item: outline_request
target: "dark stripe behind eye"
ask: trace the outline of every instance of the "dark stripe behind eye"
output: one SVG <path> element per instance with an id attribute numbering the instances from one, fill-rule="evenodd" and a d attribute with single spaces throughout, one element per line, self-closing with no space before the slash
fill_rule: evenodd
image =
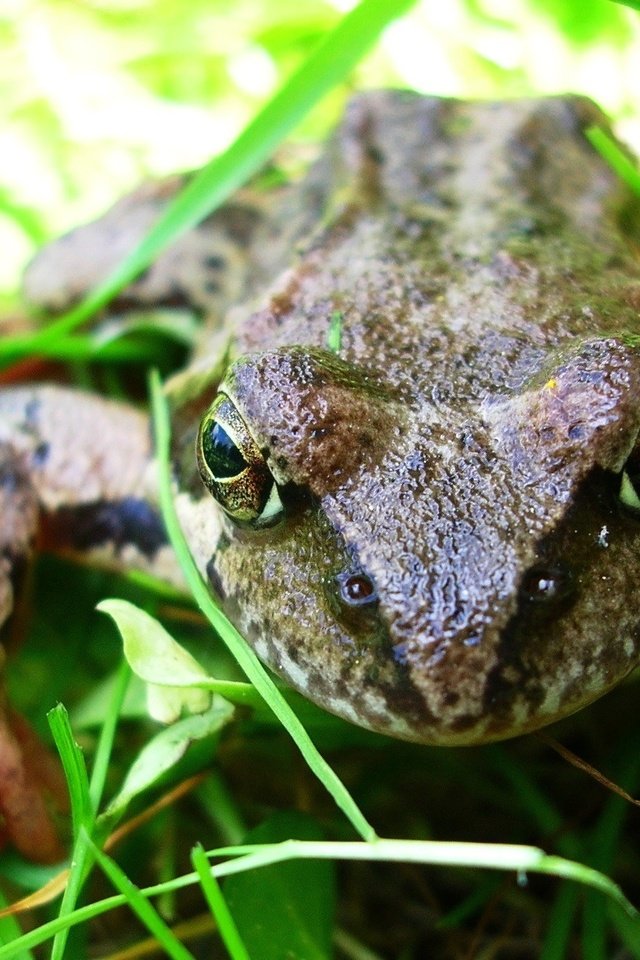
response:
<path id="1" fill-rule="evenodd" d="M 168 540 L 160 516 L 145 500 L 129 497 L 115 501 L 98 501 L 88 504 L 62 508 L 49 518 L 49 534 L 58 542 L 80 551 L 111 543 L 117 552 L 129 544 L 135 546 L 146 556 L 151 558 Z"/>

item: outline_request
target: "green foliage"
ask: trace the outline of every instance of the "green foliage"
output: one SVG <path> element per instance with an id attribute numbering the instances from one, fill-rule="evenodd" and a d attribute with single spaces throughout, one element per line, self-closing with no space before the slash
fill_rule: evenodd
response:
<path id="1" fill-rule="evenodd" d="M 150 594 L 130 584 L 49 564 L 41 566 L 41 611 L 9 679 L 13 696 L 42 729 L 42 707 L 61 697 L 85 714 L 80 751 L 61 707 L 54 714 L 56 737 L 68 774 L 73 810 L 73 858 L 63 902 L 40 910 L 40 924 L 21 937 L 15 919 L 0 919 L 0 958 L 29 956 L 28 950 L 54 937 L 53 957 L 85 955 L 67 944 L 68 933 L 126 903 L 158 940 L 165 955 L 186 958 L 192 955 L 171 927 L 182 887 L 199 885 L 232 960 L 331 957 L 335 918 L 333 858 L 343 857 L 341 896 L 349 934 L 339 930 L 340 957 L 391 956 L 440 956 L 436 951 L 493 952 L 506 937 L 549 960 L 576 956 L 604 960 L 622 945 L 640 958 L 639 920 L 618 885 L 638 900 L 637 837 L 625 832 L 625 805 L 530 741 L 471 751 L 435 750 L 387 741 L 348 726 L 282 693 L 224 622 L 193 576 L 195 591 L 272 710 L 239 673 L 223 648 L 168 597 Z M 6 254 L 1 282 L 15 286 L 21 261 L 48 235 L 96 210 L 148 171 L 162 172 L 210 161 L 287 77 L 293 76 L 340 16 L 332 4 L 315 0 L 193 0 L 51 1 L 0 13 L 0 42 L 7 51 L 0 68 L 1 109 L 0 234 Z M 334 57 L 316 63 L 313 94 L 259 128 L 253 166 L 265 158 L 286 129 L 310 140 L 323 134 L 351 85 L 407 84 L 442 93 L 508 95 L 564 88 L 585 89 L 623 117 L 637 111 L 640 89 L 633 81 L 639 34 L 637 16 L 604 0 L 576 3 L 571 0 L 450 0 L 445 4 L 422 4 L 395 26 L 369 58 L 302 120 L 302 114 L 336 77 L 324 76 Z M 126 665 L 102 686 L 119 655 L 112 631 L 92 616 L 94 594 L 127 593 L 156 614 L 169 614 L 181 645 L 199 648 L 197 661 L 177 655 L 192 684 L 217 693 L 212 711 L 180 720 L 169 730 L 150 729 L 139 686 L 130 683 Z M 564 726 L 583 748 L 634 790 L 639 785 L 634 689 L 615 693 L 619 707 L 604 704 Z M 157 341 L 143 341 L 139 318 L 128 318 L 105 334 L 71 334 L 39 348 L 72 361 L 75 381 L 104 381 L 93 360 L 156 360 Z M 172 821 L 171 814 L 142 828 L 110 858 L 99 850 L 109 829 L 130 810 L 137 814 L 160 793 L 206 763 L 216 771 Z M 176 680 L 173 641 L 157 622 L 134 613 L 125 627 L 132 661 L 147 679 L 166 687 Z M 220 192 L 220 167 L 212 166 L 181 213 L 183 226 L 207 211 Z M 52 875 L 5 852 L 0 859 L 0 872 L 8 883 L 28 891 Z M 417 839 L 343 845 L 353 828 L 373 838 L 371 823 L 386 833 Z M 342 51 L 355 62 L 366 39 L 359 26 Z M 205 839 L 224 860 L 212 869 L 198 842 Z M 247 837 L 252 846 L 224 848 L 244 833 L 244 821 L 258 825 Z M 529 878 L 534 870 L 556 877 L 543 889 Z M 328 347 L 339 345 L 340 317 L 335 316 Z M 68 582 L 83 585 L 70 611 Z M 179 333 L 188 343 L 194 332 L 188 316 Z M 592 885 L 594 893 L 583 899 L 573 881 Z M 231 154 L 229 188 L 242 160 Z M 78 907 L 92 873 L 91 902 Z M 476 868 L 504 870 L 504 883 Z M 314 818 L 301 818 L 296 808 L 313 809 Z M 384 860 L 380 868 L 356 861 Z M 289 728 L 282 735 L 274 714 Z"/>
<path id="2" fill-rule="evenodd" d="M 285 85 L 250 122 L 230 148 L 214 158 L 192 178 L 167 207 L 152 228 L 134 249 L 96 289 L 87 292 L 86 298 L 69 313 L 32 337 L 7 338 L 0 346 L 0 354 L 11 359 L 35 352 L 63 338 L 112 300 L 123 287 L 141 273 L 172 241 L 204 219 L 261 168 L 280 142 L 316 103 L 325 94 L 348 73 L 389 23 L 413 4 L 414 0 L 362 0 L 323 41 Z"/>
<path id="3" fill-rule="evenodd" d="M 224 884 L 225 897 L 250 956 L 260 960 L 328 960 L 332 954 L 331 946 L 335 907 L 335 869 L 329 862 L 320 860 L 294 860 L 228 877 Z M 307 840 L 321 840 L 321 832 L 315 822 L 299 813 L 291 812 L 277 814 L 254 829 L 246 837 L 246 844 L 271 844 L 290 839 Z"/>
<path id="4" fill-rule="evenodd" d="M 0 238 L 5 252 L 0 268 L 0 290 L 16 290 L 21 267 L 43 239 L 92 215 L 149 173 L 161 174 L 202 165 L 227 144 L 269 96 L 298 68 L 340 16 L 329 0 L 245 0 L 232 4 L 200 0 L 186 5 L 175 0 L 131 0 L 115 4 L 48 0 L 29 6 L 13 0 L 0 9 L 0 151 Z M 424 1 L 358 69 L 353 80 L 359 85 L 409 85 L 434 93 L 494 96 L 579 89 L 600 100 L 609 111 L 629 115 L 640 94 L 634 49 L 640 33 L 637 17 L 609 0 L 513 0 L 449 0 L 438 9 Z M 309 139 L 321 136 L 337 113 L 348 83 L 305 118 L 296 135 Z"/>
<path id="5" fill-rule="evenodd" d="M 237 926 L 229 910 L 217 880 L 209 864 L 204 848 L 199 843 L 192 852 L 192 862 L 197 872 L 202 890 L 220 932 L 221 938 L 232 960 L 250 960 L 248 953 Z"/>
<path id="6" fill-rule="evenodd" d="M 154 938 L 158 946 L 170 960 L 195 960 L 193 954 L 186 949 L 157 911 L 131 881 L 114 860 L 108 857 L 95 845 L 91 839 L 87 836 L 86 841 L 91 853 L 105 874 L 114 886 L 122 895 L 125 901 Z"/>
<path id="7" fill-rule="evenodd" d="M 591 127 L 586 132 L 586 136 L 621 178 L 640 196 L 640 172 L 636 163 L 603 131 L 596 127 Z"/>
<path id="8" fill-rule="evenodd" d="M 597 42 L 623 43 L 630 37 L 630 24 L 612 10 L 610 0 L 588 0 L 578 3 L 573 0 L 532 0 L 532 7 L 542 12 L 551 20 L 556 23 L 559 30 L 569 41 L 579 46 Z"/>

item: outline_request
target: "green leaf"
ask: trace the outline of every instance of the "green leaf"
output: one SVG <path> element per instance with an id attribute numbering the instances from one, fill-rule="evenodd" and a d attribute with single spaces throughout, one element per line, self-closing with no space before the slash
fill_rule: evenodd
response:
<path id="1" fill-rule="evenodd" d="M 153 784 L 182 758 L 192 742 L 211 736 L 220 731 L 233 715 L 233 707 L 221 698 L 216 698 L 215 704 L 206 712 L 184 718 L 158 734 L 144 747 L 131 767 L 120 791 L 110 803 L 105 815 L 111 817 L 121 815 L 132 799 Z"/>
<path id="2" fill-rule="evenodd" d="M 147 699 L 150 715 L 159 722 L 170 723 L 178 719 L 184 711 L 190 713 L 202 713 L 211 706 L 211 693 L 206 687 L 212 680 L 207 673 L 189 653 L 175 641 L 159 622 L 144 611 L 127 601 L 119 599 L 109 599 L 98 604 L 97 609 L 110 615 L 114 620 L 122 636 L 124 653 L 133 671 L 148 684 Z"/>
<path id="3" fill-rule="evenodd" d="M 640 0 L 616 0 L 614 1 L 619 3 L 619 4 L 627 6 L 640 12 Z"/>
<path id="4" fill-rule="evenodd" d="M 290 861 L 228 877 L 224 883 L 224 894 L 240 935 L 251 957 L 267 960 L 326 960 L 332 956 L 331 942 L 335 907 L 334 866 L 326 861 Z M 316 840 L 321 838 L 321 833 L 315 822 L 301 814 L 292 812 L 277 815 L 250 832 L 246 839 L 249 843 L 271 843 L 289 839 Z"/>

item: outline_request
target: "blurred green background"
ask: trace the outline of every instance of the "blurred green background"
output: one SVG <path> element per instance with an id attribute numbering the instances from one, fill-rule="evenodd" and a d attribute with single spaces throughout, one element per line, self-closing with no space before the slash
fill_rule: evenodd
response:
<path id="1" fill-rule="evenodd" d="M 350 5 L 342 0 L 61 0 L 0 0 L 0 287 L 0 296 L 5 304 L 17 287 L 22 265 L 46 238 L 96 213 L 143 177 L 201 165 L 229 141 Z M 363 61 L 351 80 L 352 87 L 402 85 L 437 94 L 497 97 L 571 90 L 592 95 L 616 118 L 619 133 L 640 151 L 640 13 L 608 0 L 423 0 L 387 31 L 374 53 Z M 303 140 L 318 139 L 337 116 L 347 91 L 341 88 L 325 99 L 296 133 Z"/>

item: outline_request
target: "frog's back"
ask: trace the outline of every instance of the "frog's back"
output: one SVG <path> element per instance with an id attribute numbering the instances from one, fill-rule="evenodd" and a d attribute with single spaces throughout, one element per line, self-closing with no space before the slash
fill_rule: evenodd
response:
<path id="1" fill-rule="evenodd" d="M 321 224 L 313 230 L 295 220 L 296 256 L 263 297 L 234 312 L 237 324 L 234 355 L 294 344 L 325 345 L 327 317 L 340 314 L 343 354 L 366 362 L 382 380 L 436 400 L 429 356 L 437 357 L 440 395 L 456 393 L 457 402 L 499 389 L 516 389 L 548 360 L 549 349 L 591 334 L 640 330 L 637 249 L 640 242 L 640 206 L 584 136 L 585 127 L 607 122 L 596 106 L 582 97 L 564 97 L 492 102 L 472 102 L 422 97 L 406 91 L 380 91 L 355 97 L 329 147 L 304 182 L 284 195 L 278 217 L 284 226 L 294 220 L 291 210 L 311 205 Z M 284 227 L 284 249 L 292 240 Z"/>

